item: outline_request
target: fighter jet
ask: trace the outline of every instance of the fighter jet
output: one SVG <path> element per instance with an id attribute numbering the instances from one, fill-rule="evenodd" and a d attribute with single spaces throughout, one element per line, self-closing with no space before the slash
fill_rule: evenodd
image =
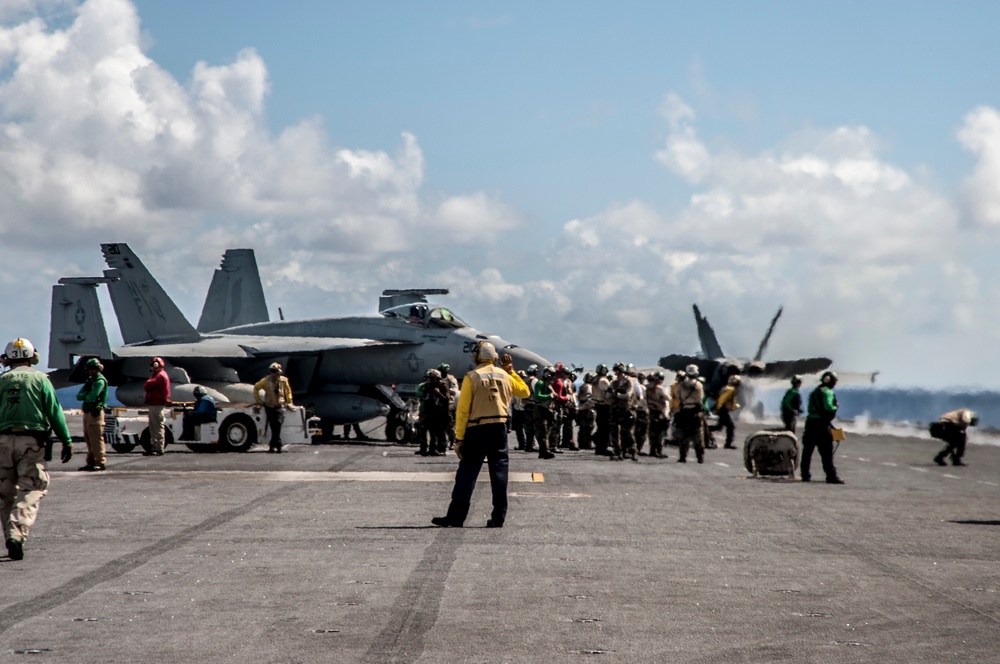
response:
<path id="1" fill-rule="evenodd" d="M 820 372 L 831 366 L 833 360 L 823 357 L 792 360 L 763 362 L 763 356 L 783 308 L 778 309 L 752 360 L 733 358 L 725 355 L 715 336 L 714 330 L 695 304 L 693 308 L 702 353 L 695 356 L 676 354 L 661 357 L 658 364 L 662 367 L 674 371 L 684 370 L 690 363 L 698 366 L 700 374 L 706 378 L 706 393 L 714 398 L 726 384 L 730 376 L 739 375 L 754 378 L 787 379 L 794 375 Z"/>
<path id="2" fill-rule="evenodd" d="M 387 431 L 392 438 L 394 418 L 401 419 L 407 405 L 392 391 L 393 384 L 422 382 L 426 371 L 447 362 L 457 377 L 472 368 L 471 351 L 479 341 L 491 341 L 500 353 L 511 354 L 516 368 L 547 364 L 545 359 L 500 337 L 475 330 L 447 307 L 427 302 L 426 295 L 448 293 L 438 289 L 384 291 L 378 313 L 299 320 L 270 321 L 252 249 L 229 249 L 214 275 L 197 329 L 192 326 L 126 243 L 101 244 L 108 268 L 102 277 L 63 278 L 53 287 L 49 355 L 51 366 L 71 382 L 83 382 L 82 362 L 89 357 L 101 357 L 109 382 L 117 387 L 117 398 L 126 405 L 141 405 L 151 357 L 165 359 L 174 401 L 192 400 L 193 388 L 200 384 L 219 401 L 253 402 L 252 384 L 267 374 L 270 363 L 281 362 L 298 405 L 310 405 L 326 426 L 363 421 L 388 412 Z M 108 287 L 124 343 L 122 347 L 110 348 L 96 292 L 100 284 Z"/>

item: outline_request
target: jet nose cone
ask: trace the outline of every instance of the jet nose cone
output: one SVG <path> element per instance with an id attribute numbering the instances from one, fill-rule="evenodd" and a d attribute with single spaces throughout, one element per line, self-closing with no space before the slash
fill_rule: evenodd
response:
<path id="1" fill-rule="evenodd" d="M 510 354 L 516 371 L 526 370 L 528 366 L 534 364 L 542 368 L 551 364 L 546 359 L 524 348 L 512 344 L 497 348 L 498 354 Z"/>

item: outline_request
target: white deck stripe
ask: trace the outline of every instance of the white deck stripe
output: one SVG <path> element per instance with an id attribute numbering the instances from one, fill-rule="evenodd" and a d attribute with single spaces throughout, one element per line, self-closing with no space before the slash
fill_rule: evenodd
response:
<path id="1" fill-rule="evenodd" d="M 316 471 L 153 471 L 149 470 L 121 471 L 108 470 L 102 473 L 54 472 L 61 480 L 67 478 L 96 478 L 131 479 L 153 478 L 190 479 L 252 479 L 256 481 L 297 482 L 340 481 L 388 482 L 453 482 L 455 477 L 455 472 L 366 471 L 342 471 L 338 472 Z M 542 473 L 520 472 L 509 473 L 508 481 L 519 483 L 544 482 Z M 479 474 L 478 482 L 489 482 L 489 474 L 485 472 Z"/>

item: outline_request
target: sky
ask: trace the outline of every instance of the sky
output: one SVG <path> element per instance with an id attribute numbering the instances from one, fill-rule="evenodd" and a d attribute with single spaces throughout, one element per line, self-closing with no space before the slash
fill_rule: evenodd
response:
<path id="1" fill-rule="evenodd" d="M 100 242 L 129 242 L 189 319 L 196 324 L 210 279 L 226 247 L 255 248 L 272 318 L 374 313 L 383 288 L 450 288 L 442 300 L 470 324 L 559 361 L 583 365 L 621 360 L 651 366 L 663 354 L 698 350 L 692 303 L 709 318 L 727 355 L 752 357 L 776 309 L 785 306 L 765 359 L 829 356 L 842 371 L 880 371 L 879 382 L 892 386 L 1000 388 L 1000 67 L 1000 3 L 872 2 L 459 2 L 237 2 L 233 0 L 0 0 L 0 219 L 2 336 L 28 336 L 46 357 L 51 287 L 61 277 L 101 274 Z M 104 314 L 112 341 L 121 340 L 106 296 Z"/>

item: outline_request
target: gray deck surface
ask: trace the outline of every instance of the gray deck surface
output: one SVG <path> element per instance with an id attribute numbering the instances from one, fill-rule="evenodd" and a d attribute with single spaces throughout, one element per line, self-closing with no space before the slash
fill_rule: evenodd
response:
<path id="1" fill-rule="evenodd" d="M 925 439 L 855 434 L 842 444 L 835 459 L 847 486 L 825 485 L 816 457 L 813 483 L 747 477 L 741 451 L 709 450 L 706 464 L 678 464 L 672 447 L 669 459 L 611 462 L 588 452 L 569 452 L 550 462 L 513 450 L 511 467 L 522 481 L 540 472 L 545 480 L 512 482 L 508 524 L 501 531 L 483 528 L 490 507 L 489 484 L 479 484 L 466 529 L 437 529 L 428 523 L 446 510 L 456 459 L 414 457 L 413 448 L 377 443 L 290 447 L 286 454 L 196 454 L 174 445 L 160 459 L 110 452 L 107 473 L 79 473 L 85 449 L 68 465 L 53 464 L 52 483 L 22 562 L 0 558 L 0 662 L 727 662 L 997 662 L 1000 654 L 1000 446 L 970 445 L 967 468 L 940 468 L 930 461 L 941 445 Z M 413 473 L 445 473 L 432 481 L 413 481 Z M 374 475 L 335 475 L 344 472 L 396 472 L 382 480 Z M 740 425 L 739 440 L 754 429 Z"/>

